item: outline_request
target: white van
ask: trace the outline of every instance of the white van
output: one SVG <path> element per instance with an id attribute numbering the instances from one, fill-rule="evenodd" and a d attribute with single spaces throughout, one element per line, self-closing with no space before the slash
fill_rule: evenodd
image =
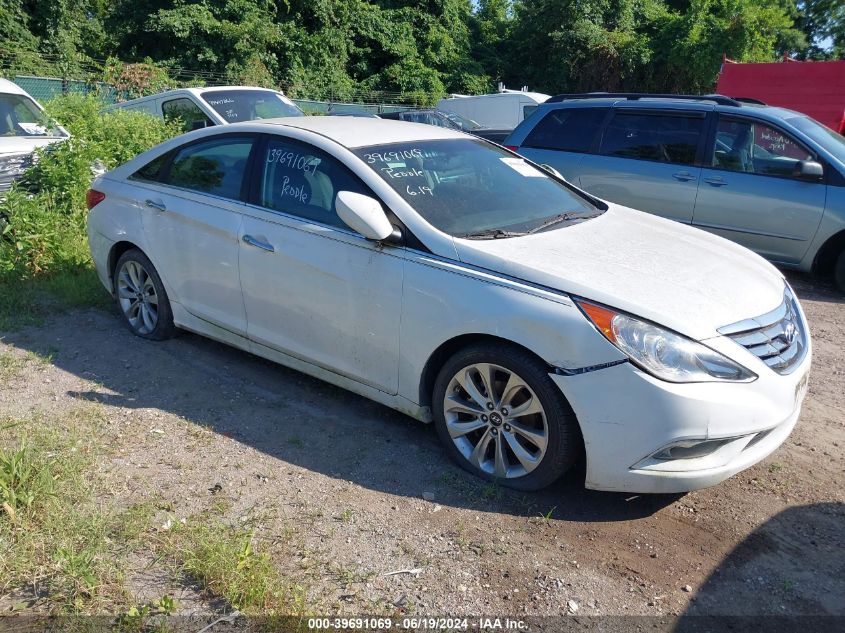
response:
<path id="1" fill-rule="evenodd" d="M 32 163 L 33 153 L 36 149 L 70 138 L 68 132 L 59 125 L 49 119 L 41 106 L 25 91 L 11 81 L 0 79 L 0 193 L 10 189 L 14 180 L 20 177 Z"/>
<path id="2" fill-rule="evenodd" d="M 544 103 L 550 95 L 534 92 L 505 90 L 502 92 L 477 96 L 455 95 L 440 100 L 437 105 L 438 110 L 450 112 L 475 121 L 485 128 L 512 130 L 535 111 L 539 104 Z"/>
<path id="3" fill-rule="evenodd" d="M 162 118 L 180 121 L 185 132 L 214 125 L 223 125 L 244 121 L 293 116 L 304 116 L 303 112 L 281 92 L 269 89 L 241 86 L 223 86 L 219 87 L 176 89 L 110 106 L 105 110 L 112 111 L 120 109 L 140 111 Z"/>

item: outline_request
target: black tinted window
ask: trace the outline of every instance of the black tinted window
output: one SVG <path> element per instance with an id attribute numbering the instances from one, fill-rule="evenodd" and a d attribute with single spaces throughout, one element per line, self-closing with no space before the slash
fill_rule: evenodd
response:
<path id="1" fill-rule="evenodd" d="M 236 138 L 217 139 L 190 145 L 177 151 L 163 181 L 170 185 L 232 199 L 240 199 L 241 189 L 248 158 L 253 142 L 251 138 L 236 137 Z"/>
<path id="2" fill-rule="evenodd" d="M 187 98 L 178 98 L 162 103 L 162 112 L 165 120 L 178 122 L 181 126 L 184 132 L 202 128 L 213 124 L 206 114 L 194 102 Z"/>
<path id="3" fill-rule="evenodd" d="M 337 192 L 344 190 L 371 196 L 373 195 L 344 165 L 316 148 L 282 139 L 273 139 L 268 142 L 259 162 L 263 171 L 261 193 L 261 205 L 314 222 L 349 229 L 336 214 L 335 203 Z"/>
<path id="4" fill-rule="evenodd" d="M 155 182 L 160 181 L 163 174 L 163 170 L 171 154 L 170 151 L 158 157 L 134 173 L 130 178 L 136 180 L 141 180 Z"/>
<path id="5" fill-rule="evenodd" d="M 606 155 L 681 164 L 693 164 L 702 132 L 704 119 L 695 117 L 656 115 L 633 113 L 615 113 L 604 135 L 601 146 L 601 153 Z"/>
<path id="6" fill-rule="evenodd" d="M 606 108 L 575 108 L 571 109 L 552 110 L 534 128 L 523 143 L 524 147 L 565 151 L 584 152 L 589 151 L 594 138 L 607 112 Z"/>

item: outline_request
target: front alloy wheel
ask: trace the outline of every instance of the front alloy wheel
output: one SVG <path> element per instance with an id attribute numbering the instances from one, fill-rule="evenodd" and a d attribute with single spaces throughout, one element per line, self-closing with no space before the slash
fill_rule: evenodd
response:
<path id="1" fill-rule="evenodd" d="M 548 443 L 548 425 L 542 403 L 533 391 L 517 373 L 495 364 L 475 363 L 459 370 L 449 383 L 443 402 L 446 426 L 453 443 L 470 464 L 488 474 L 502 479 L 521 477 L 533 471 L 542 462 Z"/>
<path id="2" fill-rule="evenodd" d="M 469 347 L 457 353 L 445 363 L 434 385 L 433 404 L 436 430 L 448 453 L 464 468 L 484 478 L 498 481 L 509 487 L 525 490 L 533 490 L 545 487 L 561 476 L 574 462 L 581 452 L 583 446 L 577 421 L 567 401 L 549 376 L 548 366 L 527 350 L 506 344 L 485 343 Z"/>

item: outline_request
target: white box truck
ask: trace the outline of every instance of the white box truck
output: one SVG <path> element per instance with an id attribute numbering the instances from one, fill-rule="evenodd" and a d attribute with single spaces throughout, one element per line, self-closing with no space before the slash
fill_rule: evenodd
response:
<path id="1" fill-rule="evenodd" d="M 550 97 L 546 94 L 526 91 L 505 90 L 501 92 L 477 96 L 455 95 L 440 100 L 437 105 L 437 109 L 446 112 L 452 112 L 461 116 L 475 121 L 485 128 L 512 130 L 535 111 L 539 104 L 543 103 Z"/>

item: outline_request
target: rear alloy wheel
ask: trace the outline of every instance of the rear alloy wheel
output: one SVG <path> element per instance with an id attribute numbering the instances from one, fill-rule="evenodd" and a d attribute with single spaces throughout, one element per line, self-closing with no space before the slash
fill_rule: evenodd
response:
<path id="1" fill-rule="evenodd" d="M 448 452 L 464 468 L 487 479 L 496 480 L 507 486 L 524 490 L 539 489 L 551 483 L 563 474 L 575 461 L 581 446 L 579 428 L 570 407 L 549 377 L 547 367 L 529 353 L 517 348 L 481 345 L 461 352 L 447 362 L 436 381 L 434 392 L 435 420 L 438 432 Z"/>
<path id="2" fill-rule="evenodd" d="M 171 337 L 175 330 L 168 298 L 160 278 L 152 264 L 143 252 L 137 249 L 131 249 L 122 255 L 115 266 L 114 281 L 117 301 L 129 329 L 138 336 L 154 340 L 162 340 Z"/>
<path id="3" fill-rule="evenodd" d="M 840 292 L 845 293 L 845 249 L 839 254 L 839 255 L 834 268 L 834 280 L 836 285 Z"/>

